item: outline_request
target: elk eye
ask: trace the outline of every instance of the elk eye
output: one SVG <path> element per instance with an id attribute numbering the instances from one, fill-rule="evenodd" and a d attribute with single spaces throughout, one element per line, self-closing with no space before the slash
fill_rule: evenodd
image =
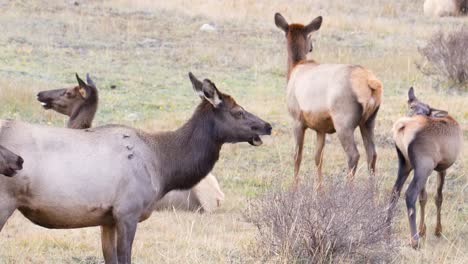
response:
<path id="1" fill-rule="evenodd" d="M 234 113 L 234 117 L 237 119 L 242 119 L 244 118 L 244 114 L 243 111 L 239 111 Z"/>
<path id="2" fill-rule="evenodd" d="M 67 92 L 66 91 L 65 96 L 70 98 L 71 96 L 72 98 L 72 93 L 71 92 Z"/>

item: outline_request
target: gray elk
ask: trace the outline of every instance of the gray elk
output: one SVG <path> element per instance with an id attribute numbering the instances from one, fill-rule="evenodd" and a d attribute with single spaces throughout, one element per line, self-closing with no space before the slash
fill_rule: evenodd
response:
<path id="1" fill-rule="evenodd" d="M 22 169 L 23 161 L 22 157 L 19 156 L 0 145 L 0 174 L 4 175 L 5 176 L 11 177 L 15 175 L 17 171 Z"/>
<path id="2" fill-rule="evenodd" d="M 77 129 L 86 129 L 91 127 L 97 110 L 99 101 L 98 90 L 95 84 L 88 74 L 87 74 L 85 83 L 76 73 L 76 77 L 78 85 L 66 88 L 42 91 L 37 94 L 37 98 L 45 110 L 51 109 L 59 113 L 69 116 L 67 127 Z M 224 200 L 224 194 L 220 188 L 217 180 L 213 174 L 210 173 L 190 190 L 174 190 L 165 195 L 157 204 L 155 210 L 174 209 L 178 209 L 205 212 L 210 212 L 219 207 L 222 200 Z"/>
<path id="3" fill-rule="evenodd" d="M 427 194 L 425 186 L 428 178 L 434 169 L 438 174 L 438 183 L 437 192 L 435 198 L 435 203 L 437 207 L 437 221 L 435 231 L 435 236 L 440 236 L 442 232 L 441 215 L 441 209 L 443 197 L 442 191 L 446 174 L 446 170 L 451 167 L 456 160 L 462 148 L 462 132 L 458 123 L 445 111 L 435 109 L 426 104 L 421 102 L 415 97 L 413 88 L 410 88 L 408 95 L 409 117 L 403 117 L 395 122 L 393 128 L 393 136 L 395 143 L 399 162 L 398 169 L 398 176 L 392 191 L 392 196 L 389 208 L 389 213 L 388 222 L 392 217 L 393 211 L 398 200 L 402 188 L 411 171 L 414 170 L 414 176 L 406 192 L 406 203 L 411 235 L 410 242 L 413 247 L 418 247 L 419 237 L 424 236 L 426 232 L 425 217 L 425 207 L 427 200 Z M 416 227 L 416 210 L 415 206 L 418 195 L 421 209 L 420 217 L 419 234 Z"/>
<path id="4" fill-rule="evenodd" d="M 435 16 L 439 17 L 448 16 L 460 16 L 467 13 L 468 5 L 468 0 L 425 0 L 423 8 L 425 16 Z"/>
<path id="5" fill-rule="evenodd" d="M 321 64 L 312 60 L 307 60 L 307 53 L 312 52 L 313 48 L 310 34 L 320 29 L 323 17 L 319 16 L 306 25 L 298 24 L 289 24 L 281 14 L 276 13 L 274 18 L 276 26 L 285 32 L 288 56 L 286 100 L 289 112 L 293 119 L 293 130 L 296 143 L 295 151 L 294 186 L 298 186 L 299 180 L 298 175 L 302 159 L 305 132 L 307 128 L 315 130 L 317 135 L 315 158 L 315 163 L 317 167 L 318 181 L 318 188 L 322 183 L 322 160 L 326 134 L 336 133 L 347 156 L 348 170 L 348 180 L 352 181 L 357 168 L 359 156 L 354 137 L 354 131 L 359 125 L 366 152 L 369 171 L 374 174 L 377 155 L 375 150 L 374 137 L 374 129 L 376 116 L 381 102 L 382 84 L 370 70 L 358 65 L 332 64 Z"/>
<path id="6" fill-rule="evenodd" d="M 245 110 L 230 96 L 218 90 L 210 80 L 199 81 L 191 72 L 189 76 L 194 89 L 202 100 L 189 120 L 178 129 L 174 131 L 152 133 L 126 126 L 110 125 L 83 130 L 34 125 L 16 121 L 0 121 L 0 143 L 15 152 L 23 154 L 27 162 L 14 178 L 0 177 L 0 230 L 16 208 L 27 218 L 35 224 L 48 228 L 58 228 L 62 229 L 101 226 L 101 239 L 104 258 L 106 263 L 131 263 L 131 251 L 138 222 L 146 220 L 152 213 L 157 202 L 171 190 L 192 188 L 210 172 L 218 159 L 221 148 L 225 143 L 247 142 L 255 146 L 263 144 L 260 136 L 271 134 L 271 125 Z"/>

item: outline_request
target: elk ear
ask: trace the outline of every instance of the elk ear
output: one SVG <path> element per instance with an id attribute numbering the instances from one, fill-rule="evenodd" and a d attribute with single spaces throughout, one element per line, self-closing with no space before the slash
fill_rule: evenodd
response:
<path id="1" fill-rule="evenodd" d="M 307 34 L 311 33 L 320 29 L 322 22 L 323 21 L 322 16 L 319 16 L 313 20 L 307 25 L 304 28 L 304 29 L 306 33 Z"/>
<path id="2" fill-rule="evenodd" d="M 203 82 L 202 89 L 202 93 L 204 98 L 209 102 L 216 108 L 220 106 L 222 103 L 222 101 L 220 97 L 219 92 L 214 84 L 209 79 L 205 79 Z"/>
<path id="3" fill-rule="evenodd" d="M 276 26 L 286 32 L 288 31 L 289 25 L 283 16 L 279 13 L 275 13 L 275 15 L 274 17 Z"/>
<path id="4" fill-rule="evenodd" d="M 408 101 L 411 102 L 417 100 L 414 93 L 414 88 L 412 87 L 410 87 L 408 91 Z"/>
<path id="5" fill-rule="evenodd" d="M 88 72 L 86 75 L 87 82 L 86 80 L 88 86 L 91 86 L 95 88 L 96 87 L 94 83 L 89 74 Z"/>
<path id="6" fill-rule="evenodd" d="M 76 72 L 76 76 L 79 86 L 78 91 L 83 98 L 86 98 L 87 96 L 87 86 L 85 82 L 79 77 L 77 73 Z"/>
<path id="7" fill-rule="evenodd" d="M 448 112 L 446 111 L 433 108 L 430 108 L 431 112 L 431 116 L 436 117 L 446 117 L 448 114 Z"/>
<path id="8" fill-rule="evenodd" d="M 190 71 L 189 74 L 188 74 L 194 90 L 202 99 L 204 98 L 202 89 L 203 85 L 201 81 L 199 81 Z"/>

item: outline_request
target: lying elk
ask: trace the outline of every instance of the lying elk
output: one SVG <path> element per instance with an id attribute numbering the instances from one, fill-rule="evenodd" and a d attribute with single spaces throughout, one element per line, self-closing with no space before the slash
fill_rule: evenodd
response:
<path id="1" fill-rule="evenodd" d="M 78 85 L 73 87 L 43 91 L 37 93 L 37 99 L 46 110 L 50 109 L 70 117 L 66 127 L 77 129 L 86 129 L 91 127 L 97 110 L 99 101 L 97 87 L 87 73 L 86 80 L 87 84 L 76 74 Z M 170 192 L 162 199 L 157 203 L 156 210 L 169 209 L 180 209 L 210 212 L 217 208 L 224 197 L 224 193 L 220 190 L 218 182 L 211 173 L 198 184 L 192 190 L 175 190 Z"/>
<path id="2" fill-rule="evenodd" d="M 425 16 L 436 16 L 440 17 L 445 16 L 460 16 L 466 14 L 468 10 L 468 0 L 425 0 L 423 8 Z"/>
<path id="3" fill-rule="evenodd" d="M 411 235 L 411 245 L 416 248 L 418 245 L 419 236 L 425 236 L 426 231 L 426 227 L 424 219 L 425 215 L 425 207 L 427 200 L 427 195 L 425 187 L 427 179 L 434 169 L 438 174 L 438 182 L 437 193 L 435 199 L 435 203 L 437 207 L 437 221 L 435 231 L 435 236 L 440 236 L 442 231 L 441 218 L 441 207 L 443 199 L 442 190 L 447 169 L 454 163 L 458 156 L 462 147 L 462 132 L 459 125 L 447 112 L 433 108 L 428 105 L 418 101 L 414 94 L 413 88 L 410 88 L 408 95 L 409 98 L 408 103 L 410 109 L 409 117 L 404 117 L 395 122 L 393 129 L 393 135 L 396 147 L 399 163 L 398 172 L 398 176 L 393 188 L 392 197 L 390 204 L 388 222 L 392 217 L 393 211 L 400 195 L 401 190 L 410 172 L 414 169 L 414 176 L 406 192 L 406 203 Z M 421 209 L 420 215 L 419 235 L 416 229 L 416 212 L 415 205 L 418 195 Z"/>
<path id="4" fill-rule="evenodd" d="M 320 188 L 322 181 L 322 160 L 326 134 L 336 133 L 347 156 L 348 170 L 348 180 L 352 181 L 358 164 L 359 156 L 354 137 L 354 131 L 359 125 L 367 156 L 367 164 L 372 175 L 375 171 L 376 155 L 374 140 L 374 129 L 376 116 L 381 102 L 382 86 L 381 82 L 375 77 L 373 73 L 364 67 L 356 65 L 332 64 L 320 64 L 306 58 L 307 53 L 313 50 L 310 33 L 318 30 L 322 23 L 322 16 L 317 17 L 307 25 L 297 24 L 289 24 L 281 14 L 275 13 L 275 25 L 284 31 L 287 41 L 288 60 L 287 81 L 287 104 L 289 112 L 293 118 L 293 130 L 296 143 L 295 154 L 294 179 L 296 187 L 299 182 L 299 170 L 301 164 L 305 132 L 307 128 L 315 130 L 317 134 L 315 160 L 318 176 L 318 184 Z"/>
<path id="5" fill-rule="evenodd" d="M 17 171 L 22 169 L 23 162 L 24 162 L 22 158 L 0 145 L 0 174 L 10 177 L 14 176 L 15 175 Z"/>
<path id="6" fill-rule="evenodd" d="M 24 158 L 28 161 L 15 178 L 0 178 L 0 230 L 13 212 L 17 209 L 27 218 L 37 225 L 49 228 L 78 228 L 96 226 L 101 226 L 101 235 L 103 254 L 106 263 L 131 263 L 131 250 L 138 222 L 146 220 L 152 213 L 158 200 L 171 190 L 192 188 L 211 171 L 218 158 L 222 146 L 226 143 L 248 142 L 256 147 L 263 143 L 259 136 L 271 134 L 271 125 L 245 110 L 230 96 L 219 91 L 210 80 L 200 81 L 190 73 L 189 75 L 194 89 L 202 100 L 189 120 L 177 130 L 168 132 L 150 133 L 126 126 L 109 125 L 86 130 L 79 130 L 35 125 L 14 121 L 1 121 L 0 143 L 18 153 L 24 153 Z"/>

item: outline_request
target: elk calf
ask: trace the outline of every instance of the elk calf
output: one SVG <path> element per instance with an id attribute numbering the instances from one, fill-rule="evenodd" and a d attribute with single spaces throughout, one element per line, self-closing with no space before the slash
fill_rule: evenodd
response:
<path id="1" fill-rule="evenodd" d="M 388 221 L 390 221 L 393 211 L 398 199 L 402 188 L 410 172 L 414 169 L 414 176 L 406 192 L 406 203 L 411 235 L 411 245 L 416 248 L 418 245 L 419 236 L 424 236 L 426 231 L 426 226 L 424 220 L 425 210 L 425 206 L 427 199 L 427 195 L 425 187 L 427 179 L 433 170 L 438 171 L 438 185 L 435 200 L 437 208 L 437 222 L 435 231 L 435 235 L 440 236 L 442 231 L 441 218 L 441 207 L 443 199 L 442 192 L 446 171 L 455 161 L 460 152 L 462 144 L 462 132 L 459 125 L 447 112 L 432 108 L 426 104 L 422 103 L 415 97 L 413 88 L 410 88 L 408 95 L 409 98 L 408 103 L 410 109 L 409 117 L 404 117 L 395 122 L 393 129 L 393 135 L 396 147 L 399 162 L 398 175 L 392 191 L 392 196 L 390 204 Z M 416 229 L 416 214 L 415 205 L 418 195 L 421 209 L 420 215 L 419 235 Z"/>
<path id="2" fill-rule="evenodd" d="M 0 174 L 2 174 L 6 176 L 11 177 L 15 175 L 17 170 L 22 170 L 23 160 L 20 156 L 17 155 L 0 145 Z"/>

